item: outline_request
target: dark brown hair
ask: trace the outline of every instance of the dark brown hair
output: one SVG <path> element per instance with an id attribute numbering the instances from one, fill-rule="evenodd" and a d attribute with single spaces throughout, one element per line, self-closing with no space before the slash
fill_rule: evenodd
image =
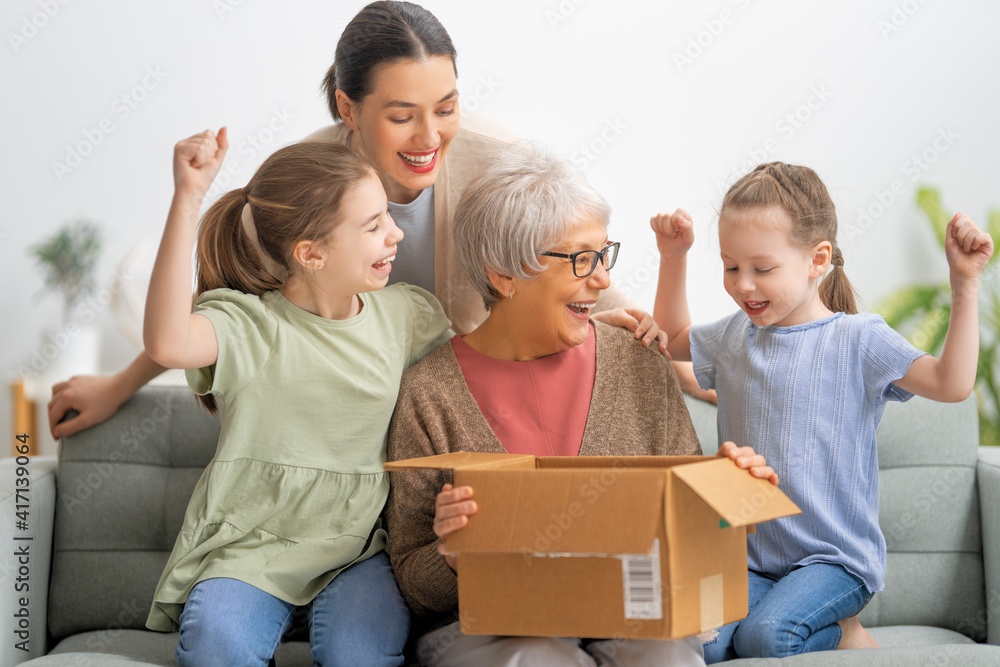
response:
<path id="1" fill-rule="evenodd" d="M 821 282 L 819 290 L 821 300 L 828 309 L 834 312 L 857 313 L 855 292 L 843 269 L 844 259 L 837 242 L 837 218 L 834 204 L 825 186 L 815 171 L 807 167 L 774 162 L 760 165 L 736 182 L 725 195 L 720 213 L 720 226 L 727 212 L 755 208 L 780 207 L 791 219 L 791 239 L 795 245 L 808 250 L 824 240 L 832 245 L 832 270 Z"/>
<path id="2" fill-rule="evenodd" d="M 197 235 L 197 294 L 220 288 L 228 288 L 257 296 L 279 288 L 282 283 L 266 266 L 262 253 L 290 274 L 296 272 L 291 253 L 296 243 L 305 240 L 324 242 L 339 223 L 340 205 L 346 193 L 365 178 L 375 177 L 374 167 L 364 157 L 344 146 L 320 142 L 301 142 L 278 150 L 263 163 L 244 188 L 231 191 L 221 196 L 202 217 Z M 243 208 L 248 204 L 252 224 L 251 232 L 243 223 Z M 213 396 L 207 395 L 199 398 L 212 413 L 216 407 Z"/>
<path id="3" fill-rule="evenodd" d="M 396 1 L 378 1 L 367 5 L 347 25 L 337 44 L 334 61 L 324 78 L 322 87 L 326 95 L 330 112 L 335 120 L 340 120 L 335 93 L 339 88 L 354 102 L 360 102 L 372 91 L 374 76 L 380 66 L 406 60 L 422 60 L 432 56 L 448 56 L 451 60 L 457 76 L 456 52 L 450 37 L 443 26 L 433 14 L 416 4 Z"/>

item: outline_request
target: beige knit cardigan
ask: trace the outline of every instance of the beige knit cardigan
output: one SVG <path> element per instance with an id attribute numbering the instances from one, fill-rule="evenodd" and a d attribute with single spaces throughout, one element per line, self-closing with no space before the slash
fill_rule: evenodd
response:
<path id="1" fill-rule="evenodd" d="M 700 455 L 701 450 L 676 377 L 667 357 L 643 346 L 627 330 L 596 323 L 596 375 L 580 455 Z M 505 452 L 468 388 L 450 343 L 446 343 L 409 369 L 403 377 L 389 436 L 388 459 L 398 460 L 457 451 Z M 414 616 L 414 632 L 422 633 L 455 620 L 457 612 L 457 577 L 437 551 L 439 541 L 432 531 L 436 495 L 451 477 L 450 472 L 423 470 L 392 471 L 386 517 L 391 561 L 398 585 Z"/>

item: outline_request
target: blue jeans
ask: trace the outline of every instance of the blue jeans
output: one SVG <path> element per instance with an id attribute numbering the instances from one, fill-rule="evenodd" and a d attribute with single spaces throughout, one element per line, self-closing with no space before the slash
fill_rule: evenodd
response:
<path id="1" fill-rule="evenodd" d="M 310 604 L 309 619 L 311 653 L 317 666 L 402 665 L 404 648 L 409 628 L 409 611 L 399 592 L 386 554 L 381 552 L 342 571 Z M 180 666 L 267 666 L 285 632 L 290 626 L 295 606 L 236 579 L 216 578 L 201 581 L 190 592 L 180 617 L 180 634 L 175 656 Z"/>
<path id="2" fill-rule="evenodd" d="M 706 662 L 710 664 L 738 658 L 765 657 L 784 657 L 801 653 L 836 649 L 840 642 L 842 633 L 838 621 L 855 615 L 861 611 L 871 596 L 863 582 L 840 566 L 820 563 L 801 567 L 776 580 L 754 571 L 749 571 L 749 614 L 745 619 L 719 628 L 717 637 L 704 644 Z"/>

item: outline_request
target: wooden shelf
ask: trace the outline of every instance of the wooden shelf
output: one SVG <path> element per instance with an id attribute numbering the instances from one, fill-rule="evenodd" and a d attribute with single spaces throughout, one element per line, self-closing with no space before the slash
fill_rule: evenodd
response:
<path id="1" fill-rule="evenodd" d="M 17 440 L 17 436 L 25 434 L 29 436 L 27 442 L 29 449 L 28 456 L 36 455 L 38 445 L 36 425 L 36 405 L 25 393 L 23 380 L 19 379 L 10 384 L 10 390 L 12 401 L 12 416 L 13 432 L 11 436 L 11 455 L 17 456 L 19 452 L 14 448 L 22 443 Z"/>

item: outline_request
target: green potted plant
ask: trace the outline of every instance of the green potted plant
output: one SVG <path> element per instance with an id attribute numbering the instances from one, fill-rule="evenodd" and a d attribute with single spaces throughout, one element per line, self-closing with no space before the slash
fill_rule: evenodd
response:
<path id="1" fill-rule="evenodd" d="M 981 277 L 980 298 L 980 350 L 976 386 L 979 407 L 980 441 L 982 445 L 1000 445 L 1000 376 L 998 372 L 998 348 L 1000 344 L 1000 283 L 995 253 Z M 950 287 L 947 283 L 926 283 L 907 286 L 890 295 L 877 306 L 876 311 L 882 315 L 890 326 L 904 334 L 916 347 L 933 354 L 939 354 L 948 328 L 951 302 Z M 943 254 L 947 224 L 953 215 L 942 205 L 939 191 L 930 187 L 920 187 L 915 201 L 934 230 Z M 988 215 L 987 229 L 995 241 L 1000 240 L 1000 210 L 991 210 Z"/>
<path id="2" fill-rule="evenodd" d="M 45 288 L 62 296 L 62 324 L 57 327 L 49 327 L 41 332 L 39 343 L 18 367 L 19 372 L 28 382 L 26 386 L 36 402 L 45 398 L 52 383 L 79 374 L 93 374 L 99 372 L 100 338 L 99 330 L 94 320 L 96 313 L 92 308 L 89 317 L 73 319 L 74 309 L 96 291 L 95 274 L 101 247 L 101 231 L 98 224 L 80 219 L 68 222 L 58 229 L 53 235 L 30 247 L 29 252 L 44 273 Z"/>
<path id="3" fill-rule="evenodd" d="M 93 293 L 96 285 L 94 276 L 101 249 L 101 231 L 99 225 L 87 220 L 80 219 L 63 224 L 50 238 L 30 247 L 29 251 L 44 272 L 45 288 L 61 294 L 63 298 L 63 322 L 68 324 L 73 308 L 88 296 Z"/>

